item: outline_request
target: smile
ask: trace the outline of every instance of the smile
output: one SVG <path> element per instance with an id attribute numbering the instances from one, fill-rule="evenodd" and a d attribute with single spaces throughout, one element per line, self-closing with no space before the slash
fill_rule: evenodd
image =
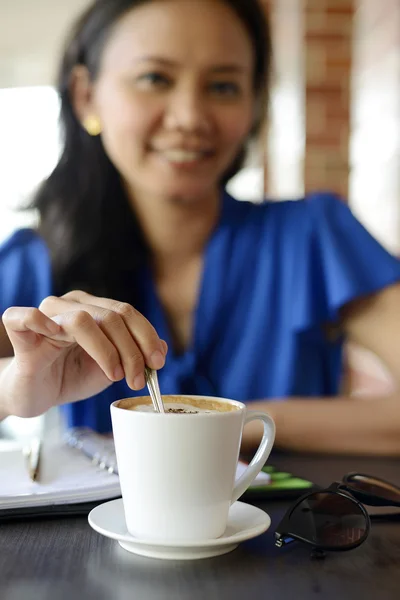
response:
<path id="1" fill-rule="evenodd" d="M 179 149 L 172 149 L 168 150 L 156 151 L 170 163 L 178 163 L 180 164 L 197 162 L 209 157 L 212 153 L 209 151 L 198 151 Z"/>

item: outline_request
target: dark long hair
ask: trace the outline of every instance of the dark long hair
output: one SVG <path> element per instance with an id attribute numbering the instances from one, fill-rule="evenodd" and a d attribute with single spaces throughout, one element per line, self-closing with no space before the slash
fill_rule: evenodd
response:
<path id="1" fill-rule="evenodd" d="M 72 289 L 83 289 L 96 295 L 102 295 L 133 303 L 135 295 L 133 281 L 134 274 L 146 260 L 148 254 L 145 239 L 129 203 L 118 172 L 103 149 L 100 136 L 91 138 L 82 126 L 73 109 L 70 90 L 71 72 L 76 65 L 86 66 L 93 81 L 97 77 L 102 50 L 113 26 L 125 13 L 150 0 L 96 0 L 75 25 L 66 44 L 59 71 L 57 88 L 61 101 L 60 117 L 62 138 L 62 152 L 57 166 L 40 187 L 33 200 L 33 207 L 38 209 L 40 217 L 39 232 L 46 242 L 50 250 L 56 294 L 62 294 Z M 260 111 L 251 133 L 254 138 L 259 132 L 266 109 L 271 57 L 270 37 L 264 11 L 257 0 L 224 0 L 237 14 L 245 26 L 253 42 L 255 54 L 254 88 Z M 243 149 L 221 181 L 222 186 L 239 170 L 246 155 Z"/>

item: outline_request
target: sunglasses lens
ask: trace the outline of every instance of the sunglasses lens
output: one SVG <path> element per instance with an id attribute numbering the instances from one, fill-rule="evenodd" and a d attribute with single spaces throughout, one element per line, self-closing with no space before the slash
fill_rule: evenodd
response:
<path id="1" fill-rule="evenodd" d="M 333 492 L 314 493 L 304 500 L 295 508 L 290 517 L 291 531 L 317 545 L 335 548 L 344 548 L 353 546 L 365 536 L 368 526 L 366 519 L 359 505 L 351 499 Z"/>
<path id="2" fill-rule="evenodd" d="M 354 489 L 375 496 L 382 498 L 390 502 L 400 503 L 400 489 L 393 485 L 383 480 L 369 476 L 357 474 L 347 476 L 346 481 Z"/>

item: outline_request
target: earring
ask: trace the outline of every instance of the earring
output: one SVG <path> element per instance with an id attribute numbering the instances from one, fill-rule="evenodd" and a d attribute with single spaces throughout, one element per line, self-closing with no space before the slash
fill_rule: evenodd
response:
<path id="1" fill-rule="evenodd" d="M 101 125 L 100 120 L 97 116 L 93 115 L 88 115 L 84 120 L 83 125 L 85 129 L 89 135 L 95 137 L 101 134 L 102 130 L 102 126 Z"/>

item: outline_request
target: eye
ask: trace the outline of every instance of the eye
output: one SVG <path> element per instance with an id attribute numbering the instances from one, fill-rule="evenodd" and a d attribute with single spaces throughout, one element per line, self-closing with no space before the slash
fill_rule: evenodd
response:
<path id="1" fill-rule="evenodd" d="M 210 88 L 213 93 L 219 96 L 226 97 L 235 97 L 240 95 L 240 87 L 237 83 L 233 82 L 225 81 L 215 81 L 210 84 Z"/>
<path id="2" fill-rule="evenodd" d="M 150 72 L 140 75 L 137 80 L 142 87 L 151 88 L 163 88 L 167 87 L 170 83 L 169 78 L 162 74 L 158 72 Z"/>

